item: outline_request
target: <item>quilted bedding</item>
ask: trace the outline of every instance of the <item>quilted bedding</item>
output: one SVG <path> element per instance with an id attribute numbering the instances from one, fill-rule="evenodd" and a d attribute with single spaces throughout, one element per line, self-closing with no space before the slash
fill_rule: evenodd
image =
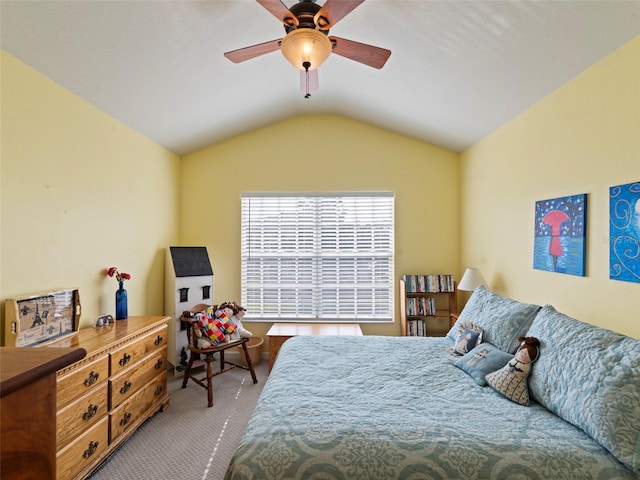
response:
<path id="1" fill-rule="evenodd" d="M 360 337 L 299 336 L 288 340 L 283 346 L 225 476 L 226 480 L 309 479 L 526 479 L 618 479 L 638 477 L 588 435 L 536 403 L 526 408 L 508 400 L 489 387 L 481 387 L 467 374 L 453 365 L 455 359 L 445 351 L 452 342 L 446 338 L 364 336 Z"/>

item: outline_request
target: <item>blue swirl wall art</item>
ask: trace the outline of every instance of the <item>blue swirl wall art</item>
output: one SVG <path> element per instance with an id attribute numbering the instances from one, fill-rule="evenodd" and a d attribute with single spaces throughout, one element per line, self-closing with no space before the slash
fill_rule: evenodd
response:
<path id="1" fill-rule="evenodd" d="M 622 185 L 610 187 L 610 279 L 640 283 L 640 181 Z"/>

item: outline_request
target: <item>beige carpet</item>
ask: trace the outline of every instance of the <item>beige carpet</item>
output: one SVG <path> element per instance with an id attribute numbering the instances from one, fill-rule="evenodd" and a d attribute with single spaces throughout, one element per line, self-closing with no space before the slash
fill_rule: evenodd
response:
<path id="1" fill-rule="evenodd" d="M 268 362 L 264 358 L 255 369 L 258 383 L 253 385 L 249 371 L 237 368 L 214 377 L 214 407 L 207 408 L 207 391 L 190 380 L 186 389 L 181 389 L 182 375 L 173 376 L 170 372 L 168 379 L 168 388 L 170 395 L 170 407 L 165 411 L 158 413 L 148 420 L 88 478 L 92 480 L 133 480 L 160 479 L 218 480 L 223 478 L 226 468 L 241 437 L 268 375 Z"/>

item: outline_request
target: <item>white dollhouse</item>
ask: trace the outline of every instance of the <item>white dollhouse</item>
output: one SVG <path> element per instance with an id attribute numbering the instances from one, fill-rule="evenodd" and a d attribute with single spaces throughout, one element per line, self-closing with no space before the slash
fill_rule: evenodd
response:
<path id="1" fill-rule="evenodd" d="M 213 304 L 214 290 L 214 275 L 206 247 L 170 246 L 167 250 L 165 266 L 165 315 L 172 317 L 169 327 L 168 340 L 168 360 L 175 369 L 182 369 L 186 364 L 187 354 L 186 347 L 187 343 L 186 328 L 180 320 L 182 313 L 198 304 Z"/>

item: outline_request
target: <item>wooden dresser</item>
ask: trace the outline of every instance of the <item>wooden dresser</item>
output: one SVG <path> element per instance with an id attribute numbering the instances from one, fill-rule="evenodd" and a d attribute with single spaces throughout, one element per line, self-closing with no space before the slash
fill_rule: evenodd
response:
<path id="1" fill-rule="evenodd" d="M 56 474 L 56 399 L 55 392 L 57 371 L 83 358 L 87 353 L 82 349 L 62 349 L 0 347 L 0 476 L 3 480 L 54 479 Z"/>
<path id="2" fill-rule="evenodd" d="M 87 352 L 85 358 L 57 371 L 56 416 L 56 478 L 62 480 L 84 478 L 148 418 L 169 405 L 169 397 L 167 391 L 167 338 L 169 317 L 160 316 L 128 317 L 104 327 L 82 329 L 72 336 L 50 343 L 46 347 L 82 348 Z"/>

